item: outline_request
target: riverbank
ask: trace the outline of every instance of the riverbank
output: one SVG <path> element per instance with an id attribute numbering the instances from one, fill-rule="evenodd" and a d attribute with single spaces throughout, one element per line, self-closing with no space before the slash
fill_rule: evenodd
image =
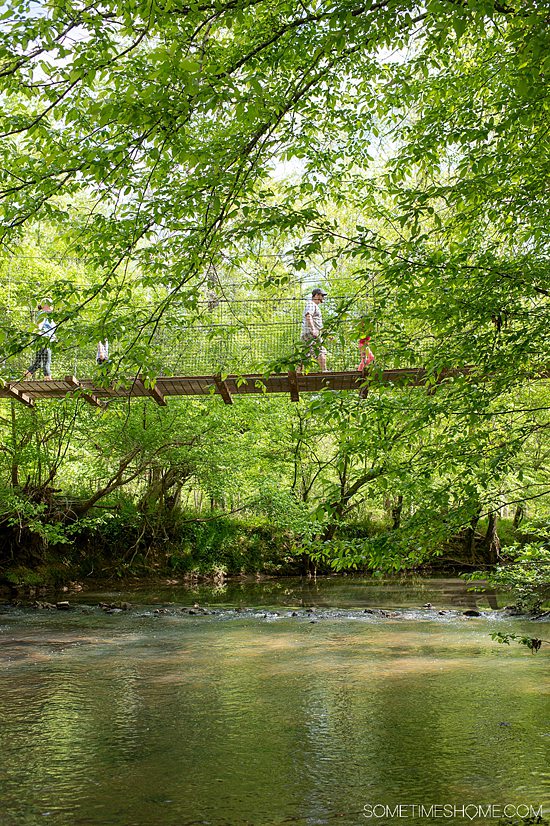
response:
<path id="1" fill-rule="evenodd" d="M 442 548 L 419 550 L 402 544 L 402 538 L 382 523 L 369 521 L 344 525 L 332 540 L 313 539 L 258 519 L 221 515 L 210 518 L 179 517 L 176 523 L 150 525 L 133 517 L 109 514 L 89 525 L 78 523 L 62 535 L 43 526 L 39 537 L 22 525 L 16 544 L 10 532 L 2 532 L 0 539 L 0 587 L 62 587 L 73 582 L 162 579 L 181 579 L 187 582 L 206 580 L 216 583 L 230 577 L 329 575 L 333 570 L 331 562 L 339 563 L 348 554 L 355 560 L 362 556 L 362 562 L 353 561 L 354 571 L 384 570 L 384 554 L 380 554 L 379 545 L 396 548 L 387 564 L 389 568 L 396 563 L 395 555 L 400 555 L 399 566 L 406 571 L 453 573 L 469 572 L 488 565 L 483 553 L 484 534 L 477 534 L 478 557 L 472 550 L 472 538 L 459 535 Z M 500 527 L 503 544 L 522 539 L 509 520 L 502 520 Z"/>

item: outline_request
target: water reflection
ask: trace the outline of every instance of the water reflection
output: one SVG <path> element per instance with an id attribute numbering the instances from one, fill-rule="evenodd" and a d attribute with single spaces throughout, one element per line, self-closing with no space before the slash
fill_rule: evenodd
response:
<path id="1" fill-rule="evenodd" d="M 179 826 L 193 824 L 273 826 L 277 824 L 360 824 L 365 803 L 541 803 L 548 788 L 547 659 L 543 652 L 535 657 L 520 648 L 496 646 L 489 636 L 493 620 L 383 618 L 328 616 L 318 621 L 284 615 L 271 622 L 247 616 L 154 615 L 144 610 L 119 614 L 18 611 L 0 616 L 3 659 L 0 670 L 1 826 L 42 823 L 132 826 Z M 532 627 L 516 619 L 514 629 L 521 632 Z"/>
<path id="2" fill-rule="evenodd" d="M 457 578 L 430 578 L 407 575 L 393 578 L 342 576 L 337 577 L 264 579 L 260 581 L 232 580 L 213 586 L 208 583 L 187 584 L 172 581 L 137 587 L 125 587 L 108 592 L 96 592 L 88 586 L 83 592 L 71 595 L 71 599 L 78 602 L 124 600 L 134 603 L 138 592 L 140 601 L 150 604 L 171 604 L 192 605 L 196 602 L 211 605 L 294 607 L 300 608 L 359 607 L 420 607 L 427 603 L 443 608 L 455 608 L 484 610 L 501 608 L 506 605 L 507 597 L 488 588 L 484 593 L 472 591 L 473 585 Z M 64 599 L 68 596 L 57 595 Z"/>

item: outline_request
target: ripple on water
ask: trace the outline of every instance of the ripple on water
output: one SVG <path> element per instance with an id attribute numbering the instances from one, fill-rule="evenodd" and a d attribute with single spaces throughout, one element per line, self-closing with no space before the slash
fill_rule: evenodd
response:
<path id="1" fill-rule="evenodd" d="M 207 616 L 191 616 L 167 605 L 168 614 L 154 615 L 142 607 L 121 615 L 20 613 L 2 621 L 0 687 L 1 745 L 0 778 L 7 826 L 38 823 L 143 826 L 178 826 L 195 822 L 215 824 L 359 823 L 366 802 L 538 802 L 546 789 L 549 739 L 541 729 L 548 707 L 544 653 L 534 657 L 518 647 L 500 647 L 489 638 L 496 619 L 402 612 L 393 618 L 350 611 L 329 611 L 297 614 L 223 611 Z"/>

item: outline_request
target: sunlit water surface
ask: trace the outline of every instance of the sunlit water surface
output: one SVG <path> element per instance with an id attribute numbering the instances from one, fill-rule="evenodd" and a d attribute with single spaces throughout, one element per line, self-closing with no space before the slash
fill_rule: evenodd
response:
<path id="1" fill-rule="evenodd" d="M 385 816 L 365 818 L 369 806 L 421 805 L 474 806 L 491 804 L 539 807 L 548 800 L 550 741 L 547 646 L 535 657 L 522 647 L 497 645 L 489 633 L 499 630 L 550 638 L 550 626 L 488 612 L 487 596 L 471 596 L 459 581 L 368 583 L 356 579 L 315 583 L 283 582 L 190 591 L 176 585 L 121 592 L 63 595 L 74 607 L 69 611 L 3 606 L 0 615 L 0 825 L 9 826 L 44 824 L 106 826 L 268 825 L 275 824 L 498 823 L 483 817 L 424 818 Z M 130 609 L 108 614 L 97 602 L 132 601 Z M 474 606 L 486 613 L 470 619 L 461 612 Z M 206 614 L 187 613 L 195 601 L 209 610 Z"/>

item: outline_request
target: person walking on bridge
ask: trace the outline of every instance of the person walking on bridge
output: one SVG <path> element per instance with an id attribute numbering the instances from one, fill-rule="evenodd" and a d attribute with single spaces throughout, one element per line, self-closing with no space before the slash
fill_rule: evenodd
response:
<path id="1" fill-rule="evenodd" d="M 375 358 L 369 344 L 372 338 L 364 333 L 360 338 L 358 343 L 361 359 L 360 363 L 358 367 L 358 371 L 363 372 L 370 364 L 374 362 Z"/>
<path id="2" fill-rule="evenodd" d="M 316 357 L 321 371 L 326 373 L 326 362 L 327 352 L 322 342 L 322 338 L 323 320 L 320 305 L 323 303 L 327 293 L 320 288 L 313 288 L 311 298 L 307 300 L 303 316 L 301 340 L 310 344 L 309 353 L 311 357 Z"/>
<path id="3" fill-rule="evenodd" d="M 109 344 L 107 339 L 99 340 L 96 353 L 96 362 L 98 366 L 101 366 L 109 363 Z"/>
<path id="4" fill-rule="evenodd" d="M 53 309 L 52 301 L 45 299 L 38 306 L 38 335 L 43 337 L 43 343 L 37 350 L 33 361 L 25 373 L 24 379 L 27 380 L 34 378 L 34 373 L 41 369 L 44 374 L 44 380 L 51 381 L 51 362 L 52 356 L 51 345 L 56 339 L 55 332 L 57 325 L 48 317 Z"/>

